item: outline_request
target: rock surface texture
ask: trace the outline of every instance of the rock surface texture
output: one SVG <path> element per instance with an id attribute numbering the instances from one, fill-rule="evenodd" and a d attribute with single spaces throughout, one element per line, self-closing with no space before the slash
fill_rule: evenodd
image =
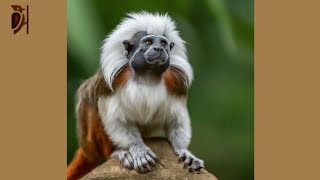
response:
<path id="1" fill-rule="evenodd" d="M 140 174 L 133 170 L 129 170 L 123 167 L 117 157 L 113 157 L 109 159 L 104 163 L 93 170 L 80 180 L 123 180 L 127 179 L 132 180 L 218 180 L 215 176 L 203 169 L 199 172 L 189 172 L 188 168 L 184 168 L 183 162 L 178 162 L 178 158 L 175 154 L 169 143 L 166 139 L 158 138 L 152 138 L 145 141 L 145 142 L 153 151 L 159 157 L 159 161 L 155 167 L 153 167 L 152 171 L 144 174 Z"/>

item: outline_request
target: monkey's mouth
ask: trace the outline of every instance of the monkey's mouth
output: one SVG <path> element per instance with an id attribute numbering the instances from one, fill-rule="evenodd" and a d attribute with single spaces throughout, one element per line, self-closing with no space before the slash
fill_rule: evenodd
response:
<path id="1" fill-rule="evenodd" d="M 130 64 L 133 69 L 137 75 L 147 75 L 147 76 L 151 74 L 157 76 L 155 77 L 160 77 L 161 74 L 169 67 L 170 63 L 170 62 L 169 58 L 165 59 L 158 56 L 157 56 L 150 58 L 150 57 L 143 59 L 131 61 L 131 63 Z"/>
<path id="2" fill-rule="evenodd" d="M 146 59 L 146 62 L 151 65 L 158 65 L 159 66 L 165 64 L 167 61 L 167 59 L 162 59 L 158 57 L 154 57 L 156 58 L 152 58 Z"/>
<path id="3" fill-rule="evenodd" d="M 151 53 L 145 54 L 145 58 L 147 63 L 153 65 L 162 65 L 166 63 L 169 59 L 169 57 L 166 52 L 160 52 L 158 53 Z"/>

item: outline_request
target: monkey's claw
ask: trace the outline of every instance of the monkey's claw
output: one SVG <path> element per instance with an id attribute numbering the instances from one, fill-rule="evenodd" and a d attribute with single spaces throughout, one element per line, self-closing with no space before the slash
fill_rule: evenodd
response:
<path id="1" fill-rule="evenodd" d="M 189 166 L 188 170 L 191 171 L 195 170 L 196 171 L 200 171 L 201 168 L 204 168 L 204 164 L 203 160 L 199 159 L 190 153 L 190 152 L 186 150 L 182 150 L 179 152 L 179 156 L 178 161 L 180 162 L 184 162 L 184 167 L 188 167 Z"/>
<path id="2" fill-rule="evenodd" d="M 142 173 L 148 172 L 151 171 L 151 166 L 155 166 L 155 165 L 158 160 L 156 154 L 153 153 L 149 147 L 140 145 L 135 145 L 129 149 L 129 151 L 133 159 L 133 167 L 137 172 Z"/>

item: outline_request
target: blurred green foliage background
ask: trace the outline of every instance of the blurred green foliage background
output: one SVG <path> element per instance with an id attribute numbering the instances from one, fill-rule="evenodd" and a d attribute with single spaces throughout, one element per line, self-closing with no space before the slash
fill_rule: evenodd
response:
<path id="1" fill-rule="evenodd" d="M 247 180 L 254 179 L 254 149 L 253 145 L 254 135 L 253 104 L 254 91 L 253 87 L 254 79 L 253 57 L 254 45 L 254 37 L 253 0 L 157 0 L 124 0 L 112 1 L 96 0 L 92 1 L 78 0 L 67 0 L 68 51 L 67 69 L 68 80 L 67 85 L 68 89 L 68 107 L 67 162 L 69 163 L 77 147 L 77 143 L 75 126 L 74 101 L 75 91 L 83 80 L 94 74 L 98 67 L 99 63 L 100 48 L 102 41 L 128 12 L 135 12 L 145 10 L 153 12 L 168 12 L 176 22 L 182 37 L 187 43 L 189 60 L 193 67 L 195 78 L 188 97 L 188 106 L 192 122 L 193 137 L 190 147 L 191 151 L 204 160 L 206 169 L 222 180 Z"/>

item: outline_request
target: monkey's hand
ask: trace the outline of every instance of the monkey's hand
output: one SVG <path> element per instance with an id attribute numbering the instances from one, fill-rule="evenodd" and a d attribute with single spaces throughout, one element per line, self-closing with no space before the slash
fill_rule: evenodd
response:
<path id="1" fill-rule="evenodd" d="M 191 153 L 191 152 L 186 149 L 185 150 L 181 150 L 177 151 L 178 157 L 179 155 L 178 161 L 180 162 L 184 162 L 184 167 L 190 166 L 188 170 L 191 171 L 195 170 L 196 171 L 200 171 L 201 168 L 204 168 L 204 164 L 203 160 L 199 159 L 192 154 Z"/>
<path id="2" fill-rule="evenodd" d="M 151 151 L 150 148 L 145 145 L 134 145 L 129 148 L 129 151 L 125 150 L 118 150 L 112 155 L 117 155 L 120 161 L 123 166 L 130 170 L 135 169 L 138 173 L 143 173 L 151 171 L 151 166 L 155 166 L 155 165 L 158 160 L 156 154 Z"/>
<path id="3" fill-rule="evenodd" d="M 142 173 L 148 172 L 151 171 L 151 166 L 155 166 L 155 165 L 158 160 L 156 154 L 151 151 L 151 149 L 144 144 L 140 143 L 138 143 L 130 146 L 129 151 L 122 153 L 124 155 L 120 155 L 121 153 L 119 155 L 119 157 L 124 166 L 130 169 L 134 168 L 137 172 Z"/>

